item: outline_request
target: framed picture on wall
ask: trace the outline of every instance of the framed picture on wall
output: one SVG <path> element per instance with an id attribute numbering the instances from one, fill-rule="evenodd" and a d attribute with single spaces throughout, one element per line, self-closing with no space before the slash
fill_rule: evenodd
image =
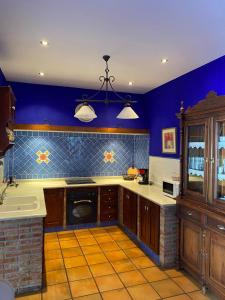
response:
<path id="1" fill-rule="evenodd" d="M 162 129 L 162 153 L 170 153 L 172 154 L 176 153 L 176 129 L 175 127 L 173 128 L 166 128 Z"/>

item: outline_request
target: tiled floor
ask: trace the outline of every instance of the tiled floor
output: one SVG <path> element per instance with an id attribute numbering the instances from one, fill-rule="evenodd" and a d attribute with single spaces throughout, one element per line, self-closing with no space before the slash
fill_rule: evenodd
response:
<path id="1" fill-rule="evenodd" d="M 137 300 L 153 300 L 157 299 L 180 300 L 199 300 L 216 299 L 211 296 L 203 296 L 199 290 L 199 286 L 195 283 L 186 275 L 173 269 L 164 271 L 157 267 L 116 225 L 111 227 L 87 229 L 50 233 L 45 234 L 45 268 L 46 288 L 40 293 L 23 297 L 19 297 L 20 300 L 70 300 L 74 299 L 79 300 L 126 300 L 130 299 Z"/>

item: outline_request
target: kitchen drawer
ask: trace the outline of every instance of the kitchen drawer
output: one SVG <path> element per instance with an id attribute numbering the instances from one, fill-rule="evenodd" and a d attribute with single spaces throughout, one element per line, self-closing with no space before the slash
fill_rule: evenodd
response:
<path id="1" fill-rule="evenodd" d="M 225 234 L 225 222 L 222 222 L 218 220 L 208 217 L 207 218 L 206 223 L 207 227 L 211 228 L 215 230 L 220 233 Z"/>
<path id="2" fill-rule="evenodd" d="M 116 186 L 103 186 L 105 187 L 101 187 L 101 194 L 102 196 L 106 195 L 111 196 L 117 196 L 118 191 L 118 187 Z"/>
<path id="3" fill-rule="evenodd" d="M 111 210 L 113 211 L 101 213 L 100 218 L 101 221 L 104 221 L 117 220 L 117 210 Z"/>
<path id="4" fill-rule="evenodd" d="M 101 206 L 100 204 L 101 208 L 101 212 L 103 209 L 103 211 L 109 209 L 117 209 L 117 201 L 112 201 L 108 202 L 110 201 L 105 202 L 101 201 Z"/>
<path id="5" fill-rule="evenodd" d="M 182 216 L 187 219 L 190 220 L 200 223 L 201 221 L 201 216 L 200 212 L 197 211 L 181 205 L 180 207 L 179 205 L 179 211 L 181 215 Z"/>
<path id="6" fill-rule="evenodd" d="M 105 204 L 113 203 L 117 203 L 118 199 L 118 196 L 116 195 L 101 195 L 101 203 L 107 203 Z"/>

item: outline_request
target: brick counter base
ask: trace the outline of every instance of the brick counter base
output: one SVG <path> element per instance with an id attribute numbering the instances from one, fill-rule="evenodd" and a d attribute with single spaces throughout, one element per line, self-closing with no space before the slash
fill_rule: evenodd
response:
<path id="1" fill-rule="evenodd" d="M 0 280 L 7 280 L 14 287 L 16 294 L 21 294 L 27 292 L 40 290 L 42 286 L 42 258 L 43 236 L 43 218 L 31 218 L 28 219 L 0 221 Z"/>

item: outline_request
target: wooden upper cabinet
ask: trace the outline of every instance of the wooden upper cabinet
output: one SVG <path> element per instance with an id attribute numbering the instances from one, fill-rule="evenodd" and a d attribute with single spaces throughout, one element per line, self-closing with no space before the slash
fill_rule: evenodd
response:
<path id="1" fill-rule="evenodd" d="M 15 119 L 15 97 L 13 93 L 11 88 L 8 86 L 6 87 L 0 87 L 0 157 L 4 156 L 5 152 L 11 147 L 14 145 L 14 135 L 13 131 Z"/>
<path id="2" fill-rule="evenodd" d="M 140 197 L 140 239 L 156 253 L 159 254 L 159 248 L 160 228 L 160 207 L 154 203 L 144 198 Z"/>
<path id="3" fill-rule="evenodd" d="M 44 192 L 47 215 L 45 218 L 44 222 L 44 226 L 47 227 L 63 226 L 64 208 L 64 189 L 62 188 L 56 188 L 52 189 L 45 189 Z"/>
<path id="4" fill-rule="evenodd" d="M 185 131 L 184 129 L 185 136 L 184 159 L 183 178 L 184 176 L 184 193 L 189 196 L 194 198 L 198 197 L 199 201 L 207 201 L 207 186 L 208 172 L 207 168 L 208 158 L 208 135 L 209 119 L 203 119 L 201 120 L 193 121 L 189 121 L 185 122 Z"/>
<path id="5" fill-rule="evenodd" d="M 123 189 L 123 222 L 124 226 L 125 226 L 134 233 L 137 234 L 137 195 L 134 193 L 126 189 Z"/>
<path id="6" fill-rule="evenodd" d="M 214 92 L 209 92 L 205 99 L 200 101 L 194 106 L 188 108 L 185 112 L 183 107 L 181 107 L 181 112 L 177 115 L 180 119 L 181 147 L 181 198 L 190 198 L 195 201 L 208 203 L 225 208 L 225 96 L 219 96 Z"/>

